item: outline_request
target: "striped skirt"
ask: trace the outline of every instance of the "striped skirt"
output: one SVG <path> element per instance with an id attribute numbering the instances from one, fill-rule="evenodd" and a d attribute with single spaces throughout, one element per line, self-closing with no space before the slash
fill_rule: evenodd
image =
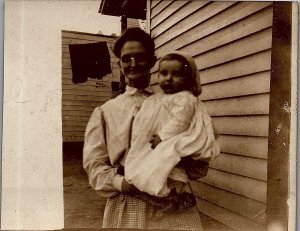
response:
<path id="1" fill-rule="evenodd" d="M 155 216 L 156 212 L 156 208 L 150 204 L 143 201 L 134 197 L 122 194 L 109 198 L 106 205 L 104 213 L 103 228 L 122 228 L 145 229 L 157 229 L 180 230 L 202 230 L 202 227 L 199 213 L 197 209 L 196 205 L 192 207 L 180 212 L 166 213 L 159 217 Z"/>

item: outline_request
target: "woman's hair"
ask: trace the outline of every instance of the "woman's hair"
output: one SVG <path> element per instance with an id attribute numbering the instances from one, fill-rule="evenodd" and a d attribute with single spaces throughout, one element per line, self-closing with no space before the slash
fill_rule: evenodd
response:
<path id="1" fill-rule="evenodd" d="M 150 35 L 145 32 L 141 29 L 136 27 L 132 28 L 129 28 L 124 31 L 121 35 L 115 42 L 113 49 L 113 51 L 116 56 L 116 57 L 120 58 L 121 54 L 121 50 L 124 44 L 128 41 L 137 41 L 141 43 L 145 48 L 148 56 L 150 57 L 154 57 L 154 53 L 155 45 L 153 40 L 150 36 Z"/>
<path id="2" fill-rule="evenodd" d="M 191 92 L 196 96 L 200 95 L 197 89 L 197 85 L 193 76 L 192 68 L 190 64 L 187 59 L 179 54 L 173 53 L 169 54 L 168 54 L 161 58 L 159 62 L 159 67 L 162 61 L 171 61 L 175 60 L 181 63 L 183 68 L 183 71 L 182 69 L 186 82 L 185 80 L 187 90 Z"/>

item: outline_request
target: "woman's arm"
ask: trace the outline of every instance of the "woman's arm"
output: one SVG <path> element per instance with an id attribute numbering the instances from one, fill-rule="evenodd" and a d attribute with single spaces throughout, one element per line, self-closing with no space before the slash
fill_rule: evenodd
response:
<path id="1" fill-rule="evenodd" d="M 111 166 L 109 158 L 106 144 L 105 129 L 106 124 L 103 116 L 103 112 L 100 107 L 97 107 L 92 114 L 87 126 L 85 134 L 83 154 L 83 166 L 89 177 L 89 182 L 93 189 L 97 190 L 98 194 L 104 197 L 109 197 L 113 196 L 122 191 L 122 183 L 125 177 L 117 173 L 117 169 Z"/>

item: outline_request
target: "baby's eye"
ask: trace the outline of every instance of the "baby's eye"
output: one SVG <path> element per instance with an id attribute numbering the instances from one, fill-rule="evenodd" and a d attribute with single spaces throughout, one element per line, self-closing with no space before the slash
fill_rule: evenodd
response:
<path id="1" fill-rule="evenodd" d="M 158 72 L 160 73 L 159 74 L 164 76 L 168 75 L 168 72 L 166 70 L 162 70 Z"/>
<path id="2" fill-rule="evenodd" d="M 179 71 L 174 71 L 172 74 L 173 77 L 176 77 L 181 78 L 183 75 L 183 73 Z"/>

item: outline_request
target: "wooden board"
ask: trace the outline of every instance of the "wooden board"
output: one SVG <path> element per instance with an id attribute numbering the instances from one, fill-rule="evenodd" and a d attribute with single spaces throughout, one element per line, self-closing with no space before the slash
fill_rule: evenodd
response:
<path id="1" fill-rule="evenodd" d="M 242 59 L 235 60 L 212 68 L 205 69 L 200 72 L 201 80 L 202 84 L 218 81 L 231 78 L 238 77 L 264 71 L 270 70 L 271 58 L 271 50 L 266 50 L 268 51 L 263 51 L 249 56 Z"/>
<path id="2" fill-rule="evenodd" d="M 272 8 L 268 8 L 265 10 L 261 11 L 234 23 L 222 29 L 217 31 L 194 42 L 186 45 L 179 49 L 180 51 L 185 52 L 192 56 L 200 54 L 215 48 L 252 34 L 263 30 L 267 30 L 271 28 L 272 24 Z M 164 48 L 163 46 L 155 52 L 158 57 L 161 57 L 162 54 L 168 52 Z"/>
<path id="3" fill-rule="evenodd" d="M 212 100 L 204 102 L 208 112 L 211 116 L 216 116 L 239 115 L 259 115 L 268 114 L 269 112 L 269 94 L 258 94 L 260 95 L 255 95 L 239 97 L 223 99 Z"/>
<path id="4" fill-rule="evenodd" d="M 198 55 L 194 57 L 198 69 L 202 69 L 209 68 L 215 66 L 234 60 L 260 52 L 271 48 L 271 28 L 251 35 L 227 44 L 201 54 L 200 49 Z M 157 62 L 153 68 L 152 72 L 156 72 L 158 70 L 159 62 Z M 178 47 L 173 47 L 169 50 L 176 50 Z"/>
<path id="5" fill-rule="evenodd" d="M 253 136 L 268 137 L 269 122 L 269 118 L 268 115 L 259 115 L 255 116 L 243 116 L 213 117 L 213 123 L 214 127 L 220 135 L 221 134 L 229 135 L 248 136 Z"/>
<path id="6" fill-rule="evenodd" d="M 267 50 L 255 54 L 225 63 L 221 65 L 215 66 L 210 68 L 206 68 L 202 70 L 200 70 L 201 82 L 203 84 L 234 78 L 255 73 L 269 71 L 271 63 L 271 50 Z M 154 72 L 154 69 L 151 69 L 151 83 L 157 83 L 157 72 Z"/>
<path id="7" fill-rule="evenodd" d="M 164 0 L 162 1 L 158 4 L 154 6 L 151 10 L 151 19 L 152 19 L 159 13 L 167 7 L 172 3 L 172 0 Z"/>
<path id="8" fill-rule="evenodd" d="M 185 18 L 189 16 L 210 2 L 205 0 L 201 1 L 187 1 L 189 2 L 177 11 L 168 17 L 168 20 L 164 20 L 164 21 L 160 23 L 160 25 L 152 29 L 151 30 L 151 35 L 155 38 L 169 29 Z"/>
<path id="9" fill-rule="evenodd" d="M 202 85 L 202 92 L 200 96 L 200 100 L 208 100 L 221 98 L 225 98 L 239 96 L 249 95 L 253 94 L 268 93 L 270 90 L 270 71 L 265 71 L 267 72 L 262 72 L 238 78 L 231 79 Z"/>
<path id="10" fill-rule="evenodd" d="M 223 152 L 233 154 L 257 158 L 266 159 L 268 158 L 268 138 L 262 137 L 241 136 L 237 136 L 221 135 L 219 139 L 221 150 Z"/>
<path id="11" fill-rule="evenodd" d="M 198 201 L 198 207 L 200 212 L 205 214 L 218 221 L 225 224 L 230 227 L 236 230 L 247 231 L 265 231 L 265 225 L 262 224 L 251 220 L 245 217 L 232 212 L 212 203 L 206 201 L 199 198 Z"/>
<path id="12" fill-rule="evenodd" d="M 219 170 L 230 173 L 255 179 L 266 181 L 267 181 L 267 160 L 263 159 L 254 158 L 237 155 L 229 154 L 225 153 L 221 153 L 219 157 L 218 157 L 214 160 L 210 162 L 210 167 L 214 169 Z"/>
<path id="13" fill-rule="evenodd" d="M 155 40 L 156 47 L 159 49 L 160 46 L 165 46 L 167 50 L 172 50 L 176 49 L 175 47 L 179 48 L 187 44 L 194 42 L 199 39 L 209 35 L 221 29 L 264 8 L 270 5 L 272 3 L 264 2 L 240 2 L 234 5 L 233 6 L 234 2 L 213 2 L 200 10 L 192 17 L 188 17 L 187 19 L 182 21 L 173 27 L 164 34 Z M 212 16 L 217 15 L 214 17 Z"/>
<path id="14" fill-rule="evenodd" d="M 220 206 L 233 212 L 246 217 L 254 221 L 264 224 L 266 223 L 266 204 L 261 202 L 256 201 L 243 196 L 238 195 L 221 189 L 215 188 L 201 182 L 191 181 L 191 185 L 193 193 L 198 197 L 209 202 Z"/>
<path id="15" fill-rule="evenodd" d="M 158 25 L 167 18 L 169 17 L 175 12 L 181 8 L 185 5 L 188 4 L 188 1 L 173 1 L 166 9 L 162 11 L 154 17 L 151 21 L 151 29 L 155 28 Z"/>
<path id="16" fill-rule="evenodd" d="M 267 183 L 264 181 L 258 180 L 237 175 L 217 170 L 210 168 L 207 175 L 199 180 L 199 181 L 207 184 L 230 192 L 235 193 L 260 202 L 266 203 Z"/>

